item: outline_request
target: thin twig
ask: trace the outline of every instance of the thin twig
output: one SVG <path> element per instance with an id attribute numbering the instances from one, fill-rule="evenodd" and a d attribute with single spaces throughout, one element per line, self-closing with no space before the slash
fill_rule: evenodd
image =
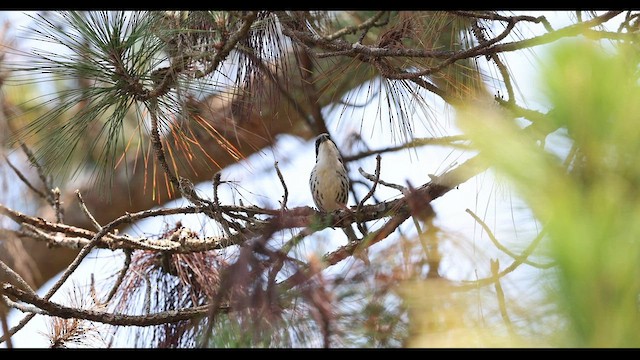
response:
<path id="1" fill-rule="evenodd" d="M 361 208 L 368 199 L 372 197 L 375 192 L 377 185 L 380 180 L 380 172 L 381 158 L 380 154 L 376 154 L 376 161 L 375 178 L 373 181 L 373 185 L 367 194 L 359 201 L 356 209 L 356 213 L 360 212 Z M 358 228 L 362 234 L 366 236 L 368 233 L 368 228 L 365 223 L 360 222 L 356 222 Z M 345 234 L 352 240 L 354 240 L 350 238 L 356 238 L 349 226 L 345 228 Z M 360 168 L 358 169 L 361 174 L 365 172 Z M 364 262 L 367 263 L 368 259 Z M 353 186 L 353 183 L 350 185 Z"/>
<path id="2" fill-rule="evenodd" d="M 508 71 L 505 65 L 501 60 L 498 54 L 487 54 L 488 58 L 494 61 L 500 72 L 507 90 L 508 99 L 507 102 L 511 103 L 515 102 L 515 98 L 510 76 Z M 488 41 L 483 31 L 485 29 L 480 26 L 477 21 L 471 24 L 471 28 L 474 35 L 480 44 L 486 44 Z"/>
<path id="3" fill-rule="evenodd" d="M 376 176 L 365 172 L 362 168 L 358 169 L 361 175 L 370 181 L 374 182 L 374 184 L 377 183 L 397 190 L 401 192 L 403 192 L 407 189 L 405 187 L 397 184 L 389 183 L 385 181 L 380 179 Z"/>
<path id="4" fill-rule="evenodd" d="M 510 103 L 507 101 L 498 97 L 494 97 L 495 101 L 500 105 L 510 112 L 515 117 L 522 117 L 527 119 L 535 123 L 541 123 L 540 127 L 541 126 L 549 126 L 550 121 L 548 115 L 552 110 L 547 114 L 534 110 L 524 108 L 518 105 L 514 102 Z M 528 127 L 526 131 L 533 131 L 534 127 Z M 549 133 L 557 129 L 557 128 L 550 131 L 545 129 L 544 133 Z"/>
<path id="5" fill-rule="evenodd" d="M 510 330 L 512 327 L 512 323 L 507 311 L 504 291 L 503 290 L 499 278 L 494 284 L 496 292 L 496 295 L 498 299 L 498 303 L 501 315 L 505 323 Z M 491 272 L 493 276 L 497 276 L 499 273 L 499 260 L 491 260 Z"/>
<path id="6" fill-rule="evenodd" d="M 314 229 L 310 227 L 306 227 L 300 231 L 286 242 L 285 243 L 280 250 L 283 254 L 288 254 L 290 250 L 296 246 L 306 237 L 311 235 L 317 231 L 317 230 Z"/>
<path id="7" fill-rule="evenodd" d="M 286 205 L 288 200 L 288 189 L 283 176 L 280 170 L 278 165 L 278 161 L 275 161 L 274 165 L 276 172 L 284 191 L 283 197 L 283 201 L 281 203 L 281 208 L 282 210 L 286 209 Z"/>
<path id="8" fill-rule="evenodd" d="M 217 221 L 224 231 L 226 235 L 231 239 L 234 235 L 230 229 L 230 224 L 237 231 L 241 231 L 242 227 L 233 221 L 229 221 L 225 219 L 220 209 L 217 191 L 220 183 L 219 176 L 214 176 L 214 200 L 213 202 L 207 199 L 202 198 L 198 195 L 192 182 L 188 178 L 179 177 L 180 191 L 183 196 L 195 205 L 198 213 L 202 212 L 209 217 Z"/>
<path id="9" fill-rule="evenodd" d="M 499 57 L 499 54 L 492 54 L 491 57 L 500 72 L 507 90 L 508 99 L 507 102 L 511 103 L 515 103 L 515 95 L 513 87 L 509 73 L 506 66 Z"/>
<path id="10" fill-rule="evenodd" d="M 9 328 L 7 320 L 7 315 L 9 311 L 9 306 L 7 303 L 8 299 L 4 296 L 0 296 L 0 318 L 1 326 L 3 334 L 9 334 Z M 6 349 L 13 349 L 13 344 L 10 335 L 6 342 Z"/>
<path id="11" fill-rule="evenodd" d="M 571 147 L 568 154 L 567 155 L 563 162 L 563 163 L 562 167 L 568 170 L 570 165 L 574 160 L 576 157 L 578 153 L 578 147 L 575 142 L 574 142 Z"/>
<path id="12" fill-rule="evenodd" d="M 132 250 L 124 250 L 125 258 L 124 262 L 123 267 L 120 271 L 118 277 L 115 282 L 112 288 L 108 294 L 105 303 L 109 303 L 116 293 L 124 278 L 128 270 L 131 263 L 131 258 Z"/>
<path id="13" fill-rule="evenodd" d="M 213 179 L 213 204 L 217 207 L 221 206 L 220 205 L 218 194 L 218 189 L 221 183 L 221 174 L 222 173 L 218 172 L 214 174 Z"/>
<path id="14" fill-rule="evenodd" d="M 527 259 L 528 258 L 519 259 L 519 255 L 512 252 L 507 248 L 499 242 L 487 224 L 481 219 L 471 210 L 467 208 L 465 211 L 472 216 L 477 223 L 483 228 L 492 242 L 498 249 L 506 254 L 510 257 L 517 260 L 521 260 L 525 264 L 529 265 L 536 268 L 545 269 L 551 268 L 555 265 L 554 263 L 544 264 L 540 264 Z"/>
<path id="15" fill-rule="evenodd" d="M 105 304 L 98 299 L 96 288 L 95 285 L 95 277 L 93 271 L 90 275 L 89 294 L 91 298 L 91 299 L 96 306 L 100 306 Z"/>
<path id="16" fill-rule="evenodd" d="M 35 167 L 39 177 L 41 180 L 44 186 L 48 190 L 47 194 L 45 198 L 50 205 L 54 208 L 56 216 L 56 220 L 58 223 L 62 223 L 64 218 L 64 210 L 60 201 L 60 190 L 51 183 L 51 179 L 45 175 L 44 169 L 42 167 L 37 161 L 34 155 L 24 142 L 20 142 L 21 148 L 29 160 L 33 167 Z"/>
<path id="17" fill-rule="evenodd" d="M 75 192 L 75 193 L 79 201 L 79 205 L 82 211 L 87 217 L 96 230 L 98 231 L 102 228 L 101 226 L 95 218 L 90 212 L 86 206 L 86 205 L 78 188 Z"/>
<path id="18" fill-rule="evenodd" d="M 13 281 L 17 286 L 26 291 L 34 293 L 35 292 L 27 282 L 17 273 L 2 261 L 0 259 L 0 269 L 5 277 L 11 281 Z"/>
<path id="19" fill-rule="evenodd" d="M 5 295 L 0 294 L 0 297 L 4 300 L 8 307 L 18 310 L 25 313 L 32 313 L 38 315 L 47 315 L 47 312 L 33 305 L 29 305 L 22 303 L 15 302 L 10 299 Z"/>
<path id="20" fill-rule="evenodd" d="M 618 33 L 621 33 L 623 29 L 627 29 L 628 31 L 632 32 L 633 30 L 630 25 L 630 22 L 634 19 L 640 17 L 640 14 L 637 13 L 633 15 L 630 9 L 625 16 L 625 21 L 621 22 L 617 30 Z"/>
<path id="21" fill-rule="evenodd" d="M 146 284 L 145 291 L 145 313 L 148 314 L 151 312 L 151 296 L 152 286 L 151 281 L 149 277 L 149 274 L 145 273 L 143 274 L 143 278 L 145 281 L 145 286 Z"/>
<path id="22" fill-rule="evenodd" d="M 30 163 L 35 167 L 38 174 L 45 188 L 50 189 L 52 188 L 52 185 L 45 174 L 41 166 L 37 161 L 32 151 L 27 147 L 25 143 L 20 142 L 20 146 L 23 151 L 27 157 Z"/>
<path id="23" fill-rule="evenodd" d="M 512 16 L 505 16 L 492 12 L 484 12 L 462 11 L 451 11 L 451 13 L 461 16 L 470 17 L 476 19 L 497 20 L 507 22 L 514 21 L 518 22 L 522 21 L 526 21 L 536 23 L 542 23 L 546 30 L 550 32 L 554 31 L 552 27 L 548 21 L 545 16 L 540 16 L 536 17 L 524 15 Z"/>
<path id="24" fill-rule="evenodd" d="M 179 181 L 170 169 L 165 156 L 161 139 L 159 134 L 158 121 L 158 114 L 159 110 L 158 103 L 156 98 L 152 98 L 149 102 L 149 110 L 151 122 L 151 132 L 150 136 L 152 147 L 153 145 L 155 156 L 168 178 L 175 188 L 180 188 Z"/>
<path id="25" fill-rule="evenodd" d="M 55 210 L 56 217 L 56 221 L 59 223 L 63 223 L 64 219 L 64 208 L 62 207 L 62 203 L 60 199 L 61 195 L 61 190 L 57 187 L 53 188 L 51 191 L 53 199 L 53 206 Z"/>
<path id="26" fill-rule="evenodd" d="M 4 156 L 5 160 L 9 166 L 23 183 L 31 190 L 36 194 L 43 199 L 47 201 L 49 200 L 48 196 L 44 193 L 31 184 L 29 180 L 20 172 L 20 170 L 15 167 L 6 156 Z"/>
<path id="27" fill-rule="evenodd" d="M 489 277 L 470 281 L 462 281 L 463 285 L 457 287 L 456 291 L 464 291 L 489 285 L 494 283 L 515 270 L 530 256 L 544 237 L 544 232 L 541 232 L 519 256 L 506 268 L 497 274 Z"/>
<path id="28" fill-rule="evenodd" d="M 438 138 L 416 138 L 406 143 L 400 145 L 387 147 L 379 149 L 364 151 L 354 155 L 343 157 L 344 162 L 349 162 L 361 159 L 372 155 L 376 155 L 384 153 L 397 151 L 429 145 L 437 145 L 460 146 L 457 142 L 464 142 L 468 141 L 464 136 L 458 135 L 451 136 L 447 136 Z"/>
<path id="29" fill-rule="evenodd" d="M 380 180 L 380 175 L 381 157 L 379 153 L 376 157 L 376 162 L 375 175 L 373 180 L 373 184 L 371 188 L 367 194 L 363 197 L 359 203 L 358 203 L 356 212 L 359 212 L 362 207 L 367 200 L 372 196 L 376 189 L 377 185 Z M 361 168 L 358 169 L 361 174 L 365 171 Z"/>
<path id="30" fill-rule="evenodd" d="M 206 200 L 203 201 L 208 204 L 212 211 L 207 211 L 206 214 L 211 217 L 215 220 L 221 225 L 223 230 L 228 237 L 231 238 L 234 236 L 230 229 L 230 222 L 238 232 L 241 230 L 239 227 L 235 226 L 237 224 L 233 221 L 229 222 L 224 217 L 220 209 L 221 208 L 219 200 L 218 190 L 221 183 L 221 173 L 217 172 L 213 178 L 213 202 Z"/>
<path id="31" fill-rule="evenodd" d="M 388 11 L 379 11 L 371 17 L 358 25 L 345 27 L 331 34 L 322 37 L 327 41 L 331 41 L 343 36 L 350 34 L 354 34 L 360 30 L 368 30 L 375 26 L 376 26 L 376 21 L 382 17 Z"/>

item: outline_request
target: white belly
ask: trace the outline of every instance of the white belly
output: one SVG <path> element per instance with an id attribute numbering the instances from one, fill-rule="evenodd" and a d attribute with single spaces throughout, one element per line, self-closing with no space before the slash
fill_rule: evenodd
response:
<path id="1" fill-rule="evenodd" d="M 316 176 L 316 181 L 314 185 L 310 180 L 311 191 L 319 193 L 319 196 L 314 198 L 316 205 L 320 210 L 328 212 L 342 208 L 346 204 L 348 197 L 348 186 L 344 189 L 344 179 L 339 175 L 338 170 L 334 167 L 320 166 L 315 168 Z"/>

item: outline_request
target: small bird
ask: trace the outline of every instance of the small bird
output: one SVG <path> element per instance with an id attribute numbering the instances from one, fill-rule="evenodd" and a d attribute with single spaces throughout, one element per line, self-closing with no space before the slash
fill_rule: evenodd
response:
<path id="1" fill-rule="evenodd" d="M 348 199 L 349 183 L 349 179 L 340 154 L 335 144 L 330 138 L 328 134 L 324 133 L 316 138 L 315 146 L 316 154 L 316 163 L 311 173 L 309 181 L 313 199 L 316 205 L 320 211 L 327 212 L 345 208 Z"/>
<path id="2" fill-rule="evenodd" d="M 178 176 L 179 186 L 179 190 L 182 196 L 190 202 L 194 204 L 194 205 L 198 205 L 202 203 L 202 199 L 197 195 L 194 184 L 188 179 L 183 177 Z"/>
<path id="3" fill-rule="evenodd" d="M 347 209 L 346 204 L 348 200 L 349 184 L 349 179 L 341 156 L 335 144 L 327 133 L 323 133 L 318 136 L 315 143 L 316 157 L 316 163 L 311 172 L 309 183 L 314 202 L 318 209 L 323 212 L 329 212 L 341 209 Z M 356 242 L 358 240 L 351 226 L 346 226 L 343 230 L 351 242 Z M 366 255 L 366 248 L 358 255 L 368 265 L 369 261 Z"/>

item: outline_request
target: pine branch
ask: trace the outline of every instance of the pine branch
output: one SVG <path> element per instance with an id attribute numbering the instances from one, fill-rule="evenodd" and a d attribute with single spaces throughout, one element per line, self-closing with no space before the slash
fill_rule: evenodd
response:
<path id="1" fill-rule="evenodd" d="M 188 320 L 193 320 L 201 318 L 208 311 L 208 306 L 200 306 L 191 308 L 144 315 L 131 315 L 111 313 L 103 311 L 76 308 L 57 304 L 33 294 L 21 290 L 9 284 L 3 283 L 0 290 L 4 295 L 11 296 L 34 306 L 40 310 L 31 310 L 23 308 L 18 310 L 33 311 L 37 311 L 42 314 L 67 319 L 73 318 L 93 321 L 111 325 L 124 326 L 139 326 L 141 327 L 154 326 Z M 218 310 L 223 312 L 227 311 L 228 307 L 223 306 Z"/>

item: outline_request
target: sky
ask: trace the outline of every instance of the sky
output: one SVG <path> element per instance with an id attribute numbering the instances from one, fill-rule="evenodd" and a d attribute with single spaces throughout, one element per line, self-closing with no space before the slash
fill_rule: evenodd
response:
<path id="1" fill-rule="evenodd" d="M 472 179 L 433 203 L 439 226 L 445 230 L 460 235 L 471 242 L 472 251 L 484 251 L 490 244 L 478 225 L 464 210 L 471 209 L 495 229 L 496 235 L 511 239 L 513 246 L 523 248 L 531 238 L 531 234 L 536 230 L 533 221 L 528 227 L 516 226 L 509 220 L 514 214 L 521 219 L 532 219 L 528 211 L 516 197 L 488 171 Z M 289 207 L 313 205 L 308 186 L 308 176 L 315 162 L 314 143 L 291 136 L 280 136 L 275 147 L 250 156 L 242 163 L 231 166 L 222 171 L 222 180 L 235 181 L 242 186 L 241 192 L 258 204 L 268 200 L 273 207 L 281 197 L 281 186 L 273 168 L 274 161 L 278 161 L 289 192 Z M 420 156 L 407 151 L 384 154 L 381 165 L 381 178 L 391 183 L 406 184 L 407 179 L 415 186 L 424 183 L 430 174 L 440 174 L 462 162 L 472 154 L 457 153 L 442 147 L 429 147 L 420 151 Z M 379 144 L 389 145 L 386 112 L 378 109 L 387 103 L 382 94 L 367 106 L 345 111 L 341 108 L 323 109 L 329 128 L 338 146 L 344 148 L 348 133 L 361 131 L 362 137 L 374 148 Z M 535 53 L 513 52 L 505 55 L 505 60 L 520 87 L 516 89 L 520 105 L 533 109 L 545 110 L 544 102 L 537 87 L 536 68 L 538 59 L 544 58 L 545 46 L 535 48 Z M 89 274 L 95 274 L 97 282 L 103 274 L 110 274 L 118 270 L 122 263 L 122 254 L 107 250 L 93 251 L 62 289 L 54 296 L 53 300 L 64 302 L 71 285 L 87 286 Z M 43 316 L 36 316 L 25 328 L 12 337 L 14 347 L 48 347 L 48 338 L 41 333 L 47 331 L 47 322 Z M 332 233 L 337 230 L 327 229 L 321 234 L 307 238 L 298 251 L 299 256 L 327 251 L 346 243 L 345 239 Z M 455 117 L 443 103 L 433 96 L 432 111 L 434 117 L 443 121 L 443 131 L 456 133 Z M 468 278 L 469 269 L 459 269 L 458 259 L 446 258 L 441 267 L 452 280 Z M 415 137 L 431 137 L 436 132 L 425 119 L 414 118 Z M 148 220 L 138 223 L 129 230 L 134 234 L 157 233 L 157 222 Z M 549 12 L 534 12 L 536 16 L 544 14 L 556 29 L 568 24 L 566 15 Z M 26 25 L 29 21 L 19 12 L 0 12 L 0 19 L 9 19 L 17 27 Z M 366 85 L 349 96 L 350 102 L 363 103 L 369 87 Z M 382 199 L 397 197 L 398 191 L 379 186 L 377 195 Z M 202 229 L 202 219 L 180 217 L 184 224 L 195 229 Z M 371 157 L 359 164 L 367 172 L 374 173 L 375 159 Z M 10 326 L 15 324 L 25 315 L 13 310 L 9 316 Z M 221 188 L 221 203 L 234 201 L 232 193 Z M 565 146 L 560 137 L 552 138 L 547 146 L 557 146 L 560 152 Z M 211 184 L 204 183 L 197 185 L 201 195 L 210 194 Z M 337 272 L 352 266 L 351 259 L 334 266 Z M 363 179 L 353 164 L 350 169 L 352 178 Z M 42 296 L 57 279 L 53 279 L 38 291 Z M 163 206 L 186 205 L 184 200 L 180 199 Z M 265 198 L 263 189 L 275 189 L 276 193 Z M 513 279 L 511 283 L 517 283 L 517 277 L 527 278 L 530 274 L 524 272 Z M 538 25 L 531 30 L 539 34 L 544 29 Z M 384 242 L 393 241 L 392 237 L 372 247 L 385 246 Z M 120 341 L 116 341 L 116 345 L 128 346 Z M 208 228 L 207 232 L 212 233 L 216 230 Z M 349 206 L 355 202 L 351 197 Z M 360 197 L 367 191 L 361 190 Z M 523 30 L 523 36 L 530 36 Z"/>

